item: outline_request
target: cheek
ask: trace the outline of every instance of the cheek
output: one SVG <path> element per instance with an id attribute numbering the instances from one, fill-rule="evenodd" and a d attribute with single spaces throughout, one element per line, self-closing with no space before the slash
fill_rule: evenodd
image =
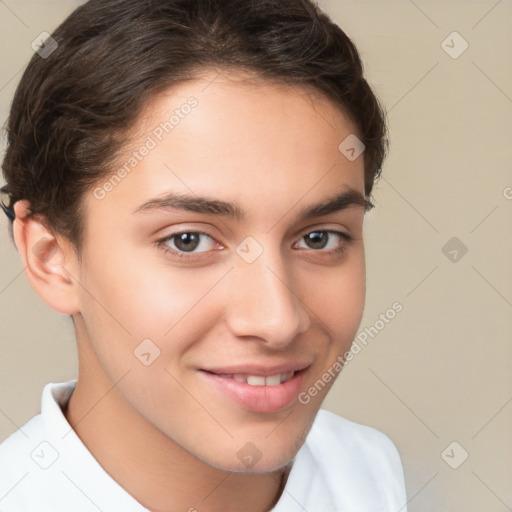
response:
<path id="1" fill-rule="evenodd" d="M 363 313 L 365 297 L 365 270 L 364 255 L 362 247 L 352 252 L 351 257 L 337 267 L 313 274 L 308 277 L 307 286 L 304 295 L 304 301 L 310 311 L 312 317 L 322 323 L 336 344 L 346 345 L 351 343 L 358 329 Z"/>
<path id="2" fill-rule="evenodd" d="M 142 258 L 111 259 L 107 264 L 95 265 L 101 258 L 91 258 L 83 281 L 88 291 L 84 295 L 82 314 L 87 328 L 88 341 L 99 363 L 98 370 L 105 374 L 110 382 L 122 381 L 115 387 L 128 404 L 144 417 L 161 426 L 168 432 L 187 430 L 186 421 L 191 412 L 199 408 L 198 404 L 183 388 L 183 368 L 187 363 L 186 354 L 205 338 L 219 314 L 213 295 L 209 293 L 225 272 L 221 268 L 204 272 L 167 266 L 162 263 L 150 264 L 147 256 L 144 264 Z M 178 410 L 184 414 L 170 414 Z"/>
<path id="3" fill-rule="evenodd" d="M 314 286 L 311 280 L 309 287 L 307 304 L 312 316 L 316 317 L 318 326 L 326 335 L 317 337 L 316 365 L 298 398 L 302 408 L 317 411 L 342 370 L 343 366 L 343 357 L 349 350 L 356 335 L 362 318 L 365 298 L 365 272 L 364 255 L 362 248 L 349 259 L 335 270 L 331 270 L 317 277 Z"/>
<path id="4" fill-rule="evenodd" d="M 82 276 L 82 315 L 87 326 L 90 341 L 98 355 L 108 358 L 107 366 L 117 366 L 132 362 L 135 348 L 145 339 L 151 339 L 161 352 L 162 360 L 172 361 L 186 349 L 187 339 L 192 340 L 212 322 L 217 313 L 214 302 L 208 297 L 209 291 L 223 274 L 223 269 L 187 269 L 166 265 L 163 258 L 132 251 L 109 253 L 108 262 L 99 254 L 90 254 L 87 267 Z M 192 327 L 189 318 L 195 318 Z M 182 332 L 187 325 L 188 332 Z M 155 254 L 159 256 L 155 247 Z"/>

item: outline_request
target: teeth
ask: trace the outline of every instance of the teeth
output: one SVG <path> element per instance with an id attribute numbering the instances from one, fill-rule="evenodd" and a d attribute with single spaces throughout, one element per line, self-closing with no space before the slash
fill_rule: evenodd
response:
<path id="1" fill-rule="evenodd" d="M 293 371 L 286 373 L 281 375 L 281 383 L 286 382 L 292 378 L 295 372 Z"/>
<path id="2" fill-rule="evenodd" d="M 295 372 L 291 371 L 286 373 L 273 375 L 268 377 L 252 375 L 235 374 L 231 377 L 236 381 L 246 383 L 253 386 L 276 386 L 288 381 L 292 378 Z"/>
<path id="3" fill-rule="evenodd" d="M 264 386 L 265 384 L 265 377 L 261 376 L 248 376 L 247 378 L 247 382 L 249 385 L 256 386 Z"/>
<path id="4" fill-rule="evenodd" d="M 270 376 L 265 378 L 265 384 L 268 386 L 276 386 L 280 384 L 281 384 L 281 375 L 273 375 L 275 376 Z"/>

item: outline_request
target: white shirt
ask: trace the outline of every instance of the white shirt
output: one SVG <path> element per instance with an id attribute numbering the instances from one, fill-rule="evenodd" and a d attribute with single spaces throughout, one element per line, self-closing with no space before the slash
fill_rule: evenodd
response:
<path id="1" fill-rule="evenodd" d="M 94 458 L 68 423 L 61 409 L 68 401 L 74 389 L 76 381 L 60 383 L 48 383 L 43 390 L 41 412 L 0 444 L 0 512 L 131 512 L 149 512 L 112 478 Z M 375 429 L 352 422 L 321 409 L 305 442 L 297 453 L 282 496 L 272 512 L 406 512 L 406 498 L 403 472 L 399 454 L 390 439 Z"/>

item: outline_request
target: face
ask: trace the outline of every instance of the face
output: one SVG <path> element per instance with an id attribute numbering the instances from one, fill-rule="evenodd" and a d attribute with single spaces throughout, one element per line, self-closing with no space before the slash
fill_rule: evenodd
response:
<path id="1" fill-rule="evenodd" d="M 129 406 L 169 440 L 208 464 L 231 471 L 270 472 L 287 464 L 294 457 L 339 369 L 338 358 L 348 350 L 358 328 L 363 311 L 365 286 L 363 238 L 364 196 L 363 156 L 350 162 L 337 148 L 348 135 L 358 133 L 354 125 L 328 100 L 308 94 L 306 90 L 261 82 L 255 83 L 228 73 L 205 72 L 202 76 L 152 99 L 135 128 L 133 137 L 109 175 L 85 197 L 87 223 L 83 262 L 80 268 L 80 307 L 84 330 L 77 335 L 80 349 L 110 381 Z"/>

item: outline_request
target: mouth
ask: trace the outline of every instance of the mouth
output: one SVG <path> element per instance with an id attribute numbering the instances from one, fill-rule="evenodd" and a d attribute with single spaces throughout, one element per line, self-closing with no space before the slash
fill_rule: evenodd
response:
<path id="1" fill-rule="evenodd" d="M 220 377 L 225 378 L 229 378 L 233 379 L 238 382 L 245 383 L 251 386 L 277 386 L 284 383 L 289 381 L 293 377 L 296 372 L 294 371 L 283 373 L 278 373 L 274 375 L 267 376 L 259 375 L 252 375 L 239 373 L 235 374 L 216 374 Z"/>
<path id="2" fill-rule="evenodd" d="M 282 367 L 266 368 L 262 367 L 223 369 L 201 369 L 197 372 L 206 382 L 209 388 L 239 407 L 249 411 L 261 413 L 274 413 L 292 407 L 296 402 L 307 372 L 311 364 L 288 365 Z"/>

